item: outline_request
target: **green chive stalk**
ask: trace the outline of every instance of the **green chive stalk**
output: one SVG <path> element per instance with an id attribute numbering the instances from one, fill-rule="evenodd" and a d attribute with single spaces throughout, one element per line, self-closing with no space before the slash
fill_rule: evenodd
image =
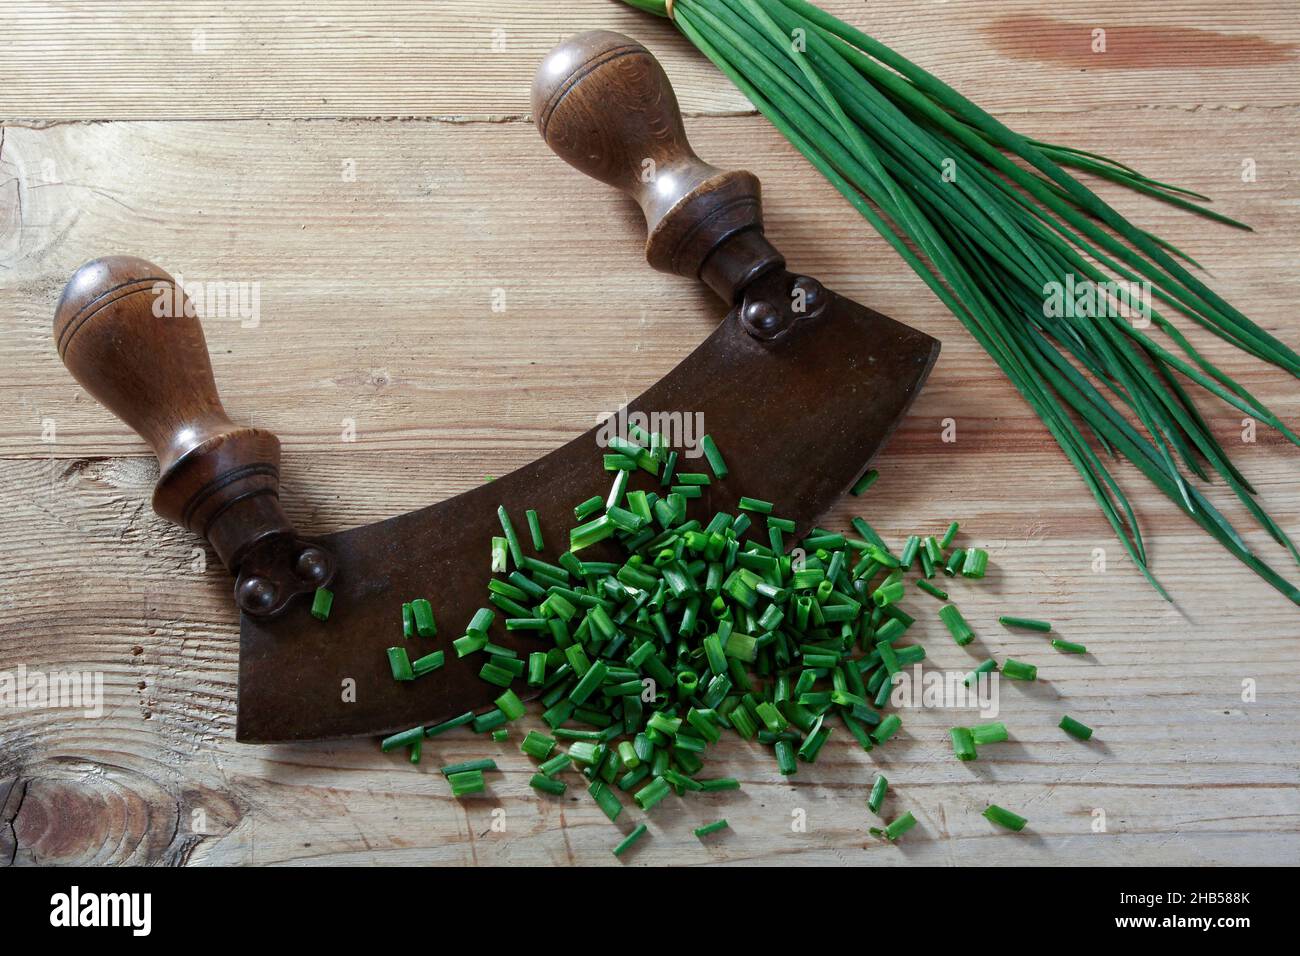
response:
<path id="1" fill-rule="evenodd" d="M 1228 551 L 1298 605 L 1300 590 L 1260 559 L 1192 481 L 1218 474 L 1262 527 L 1300 564 L 1300 550 L 1255 499 L 1255 490 L 1231 462 L 1192 398 L 1198 388 L 1300 445 L 1300 436 L 1196 348 L 1170 318 L 1175 312 L 1241 349 L 1300 378 L 1300 355 L 1229 304 L 1187 269 L 1198 263 L 1170 243 L 1132 224 L 1066 170 L 1097 176 L 1234 228 L 1250 228 L 1200 204 L 1208 197 L 1155 180 L 1106 156 L 1022 137 L 929 73 L 879 42 L 804 0 L 676 0 L 671 14 L 676 27 L 713 62 L 870 223 L 975 337 L 1038 415 L 1080 475 L 1135 565 L 1162 596 L 1169 597 L 1148 568 L 1148 555 L 1133 509 L 1103 459 L 1123 456 Z M 1105 292 L 1103 307 L 1084 312 L 1050 304 L 1081 282 Z M 633 7 L 667 17 L 664 0 L 623 0 Z M 1151 321 L 1141 324 L 1129 320 L 1134 312 Z"/>

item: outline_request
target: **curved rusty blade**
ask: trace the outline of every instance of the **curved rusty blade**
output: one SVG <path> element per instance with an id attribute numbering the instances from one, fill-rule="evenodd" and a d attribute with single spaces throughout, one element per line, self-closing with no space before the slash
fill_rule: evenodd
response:
<path id="1" fill-rule="evenodd" d="M 458 660 L 452 645 L 478 607 L 487 607 L 491 536 L 501 534 L 496 507 L 505 504 L 529 554 L 524 509 L 538 511 L 550 562 L 567 548 L 575 503 L 608 492 L 613 475 L 604 471 L 595 428 L 539 460 L 505 476 L 430 507 L 323 538 L 339 559 L 333 608 L 328 622 L 315 621 L 301 603 L 270 622 L 242 618 L 237 739 L 251 743 L 382 734 L 489 708 L 502 690 L 478 678 L 482 653 Z M 777 502 L 776 514 L 796 520 L 801 534 L 852 484 L 882 447 L 917 394 L 938 354 L 937 340 L 833 293 L 825 311 L 772 342 L 760 342 L 745 331 L 735 309 L 700 347 L 629 406 L 629 411 L 678 413 L 693 423 L 698 413 L 726 459 L 730 476 L 709 486 L 689 510 L 692 516 L 735 511 L 741 494 Z M 442 669 L 407 683 L 393 680 L 384 649 L 404 643 L 412 659 L 442 648 L 448 661 Z M 438 636 L 402 641 L 400 604 L 417 597 L 428 597 L 436 612 Z M 499 611 L 491 640 L 526 654 L 553 645 L 505 629 Z M 657 478 L 638 470 L 629 487 L 661 490 Z M 679 460 L 681 471 L 709 471 L 703 457 Z M 538 693 L 517 680 L 515 690 L 525 699 Z M 598 547 L 580 555 L 599 560 Z"/>

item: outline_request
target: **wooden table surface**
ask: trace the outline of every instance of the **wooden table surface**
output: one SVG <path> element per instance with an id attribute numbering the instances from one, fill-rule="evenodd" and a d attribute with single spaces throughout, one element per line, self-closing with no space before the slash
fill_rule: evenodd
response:
<path id="1" fill-rule="evenodd" d="M 722 312 L 701 287 L 645 267 L 636 209 L 553 158 L 530 125 L 527 93 L 536 61 L 566 34 L 602 26 L 632 33 L 658 54 L 675 82 L 697 152 L 717 164 L 751 168 L 764 182 L 769 232 L 797 269 L 943 340 L 943 354 L 927 389 L 878 464 L 882 477 L 868 496 L 840 503 L 828 524 L 862 512 L 890 539 L 960 519 L 966 540 L 990 549 L 990 578 L 953 587 L 980 640 L 958 649 L 930 613 L 916 625 L 931 668 L 963 671 L 988 653 L 1039 664 L 1040 682 L 1002 686 L 1001 715 L 1014 737 L 966 765 L 953 760 L 946 732 L 969 712 L 908 708 L 901 737 L 866 755 L 837 733 L 816 763 L 783 780 L 765 750 L 727 738 L 708 766 L 743 780 L 743 791 L 668 801 L 649 818 L 650 836 L 624 863 L 1282 863 L 1300 860 L 1300 611 L 1230 558 L 1124 464 L 1116 470 L 1135 501 L 1169 605 L 1142 582 L 1058 448 L 971 338 L 871 230 L 668 24 L 610 1 L 66 3 L 6 2 L 0 32 L 0 671 L 101 671 L 104 716 L 0 707 L 0 863 L 604 863 L 637 809 L 612 826 L 577 786 L 564 799 L 538 798 L 519 744 L 451 734 L 430 745 L 418 769 L 369 741 L 255 748 L 233 742 L 238 629 L 227 574 L 196 539 L 153 516 L 147 500 L 157 467 L 143 443 L 71 382 L 50 342 L 51 315 L 63 282 L 88 257 L 125 251 L 150 258 L 185 280 L 259 283 L 261 321 L 204 320 L 217 378 L 232 417 L 277 431 L 284 443 L 284 500 L 302 533 L 325 533 L 399 513 L 465 490 L 554 448 L 664 374 L 703 338 Z M 917 60 L 1029 135 L 1106 151 L 1154 176 L 1204 192 L 1257 231 L 1244 235 L 1131 195 L 1101 190 L 1136 219 L 1196 255 L 1231 302 L 1295 346 L 1300 295 L 1300 25 L 1289 2 L 1095 2 L 954 4 L 828 0 L 824 5 Z M 1205 413 L 1281 524 L 1300 534 L 1300 452 L 1265 431 L 1244 444 L 1240 414 L 1206 399 Z M 1297 382 L 1203 334 L 1195 340 L 1294 425 L 1300 418 Z M 895 846 L 870 838 L 865 796 L 877 770 L 892 781 L 885 816 L 912 810 L 920 825 Z M 489 753 L 502 765 L 485 796 L 453 801 L 436 767 Z M 997 613 L 1044 616 L 1091 654 L 1062 657 L 1039 636 L 1000 629 Z M 1022 835 L 995 830 L 979 814 L 991 800 L 1031 819 Z M 1055 725 L 1066 712 L 1097 728 L 1090 745 L 1067 738 Z M 702 845 L 690 829 L 723 815 L 733 830 Z M 1285 572 L 1287 556 L 1253 528 L 1245 538 Z M 1107 53 L 1089 52 L 1093 29 L 1107 30 Z M 1109 556 L 1104 574 L 1091 569 L 1095 548 Z M 941 421 L 952 418 L 958 440 L 943 442 Z"/>

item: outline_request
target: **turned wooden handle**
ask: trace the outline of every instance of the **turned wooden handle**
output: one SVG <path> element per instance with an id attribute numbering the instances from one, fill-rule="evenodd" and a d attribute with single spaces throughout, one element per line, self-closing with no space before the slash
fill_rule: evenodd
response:
<path id="1" fill-rule="evenodd" d="M 202 328 L 186 296 L 167 272 L 144 260 L 124 255 L 92 260 L 78 269 L 66 286 L 55 312 L 54 335 L 60 356 L 73 376 L 89 393 L 149 442 L 158 459 L 161 473 L 152 500 L 157 513 L 208 538 L 228 568 L 235 570 L 253 545 L 273 535 L 293 532 L 279 504 L 279 440 L 268 431 L 235 425 L 226 414 L 216 388 Z"/>
<path id="2" fill-rule="evenodd" d="M 757 177 L 746 171 L 723 171 L 699 159 L 687 140 L 674 91 L 658 60 L 641 44 L 615 31 L 591 31 L 575 36 L 553 49 L 540 64 L 532 89 L 532 111 L 541 136 L 556 154 L 579 170 L 632 196 L 642 208 L 648 227 L 646 256 L 657 270 L 703 279 L 729 301 L 758 275 L 784 263 L 762 236 L 761 190 Z"/>

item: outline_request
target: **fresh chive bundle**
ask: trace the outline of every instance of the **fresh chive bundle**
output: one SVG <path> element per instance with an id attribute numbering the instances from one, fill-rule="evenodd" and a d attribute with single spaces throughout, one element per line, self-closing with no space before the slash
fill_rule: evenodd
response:
<path id="1" fill-rule="evenodd" d="M 1086 172 L 1230 226 L 1248 228 L 1193 201 L 1207 198 L 1160 182 L 1104 156 L 1028 139 L 1016 133 L 931 74 L 866 34 L 804 0 L 675 0 L 672 15 L 677 28 L 708 57 L 874 227 L 975 337 L 1038 415 L 1081 477 L 1135 565 L 1162 596 L 1169 597 L 1148 568 L 1148 556 L 1133 509 L 1101 457 L 1122 455 L 1228 551 L 1298 605 L 1300 590 L 1253 553 L 1232 525 L 1191 482 L 1218 474 L 1262 527 L 1300 563 L 1300 550 L 1255 499 L 1254 488 L 1230 461 L 1184 382 L 1300 443 L 1300 436 L 1192 344 L 1170 317 L 1176 312 L 1261 360 L 1300 377 L 1300 355 L 1221 298 L 1182 264 L 1198 265 L 1168 242 L 1132 224 L 1066 170 Z M 1107 309 L 1049 309 L 1051 290 L 1072 288 L 1077 281 L 1102 289 Z M 665 0 L 623 0 L 634 7 L 667 17 Z M 1148 314 L 1159 338 L 1129 318 L 1136 308 Z M 982 577 L 981 558 L 960 573 Z"/>

